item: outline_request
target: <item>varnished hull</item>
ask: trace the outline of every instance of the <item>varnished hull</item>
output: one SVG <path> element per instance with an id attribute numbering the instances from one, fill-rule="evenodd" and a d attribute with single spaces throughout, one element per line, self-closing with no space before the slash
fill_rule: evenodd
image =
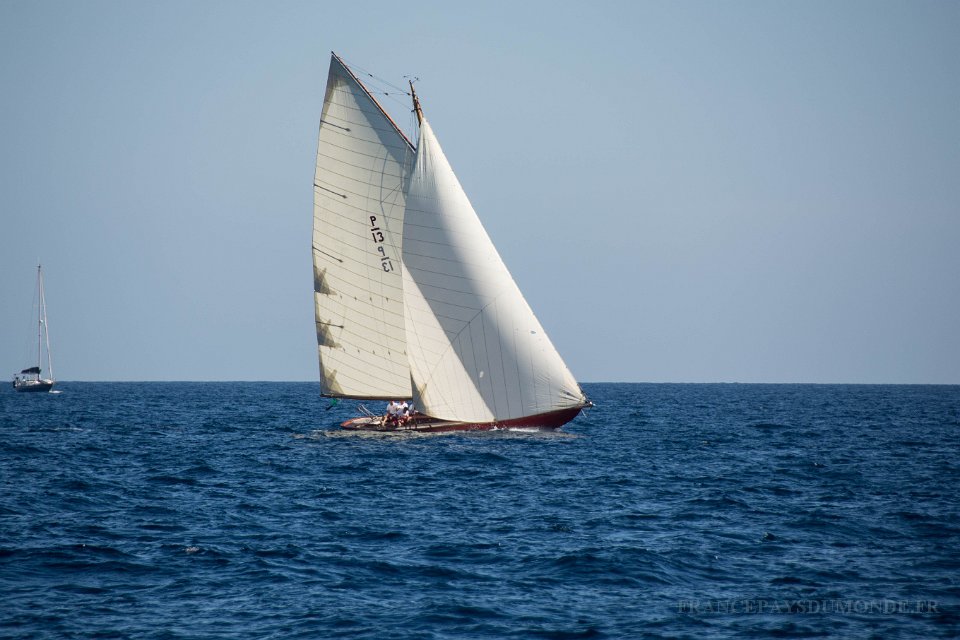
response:
<path id="1" fill-rule="evenodd" d="M 379 417 L 360 417 L 343 422 L 341 427 L 347 430 L 388 432 L 440 432 L 506 430 L 513 429 L 524 429 L 550 431 L 557 429 L 574 419 L 582 408 L 576 407 L 522 418 L 482 423 L 464 422 L 440 420 L 419 414 L 403 425 L 382 425 Z"/>

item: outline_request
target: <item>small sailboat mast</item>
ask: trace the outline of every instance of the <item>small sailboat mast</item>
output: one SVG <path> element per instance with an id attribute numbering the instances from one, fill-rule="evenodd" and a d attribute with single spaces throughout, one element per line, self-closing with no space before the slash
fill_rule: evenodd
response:
<path id="1" fill-rule="evenodd" d="M 40 264 L 38 264 L 37 285 L 38 289 L 38 336 L 37 367 L 40 368 L 42 363 L 42 342 L 43 334 L 44 312 L 42 274 L 42 269 Z"/>
<path id="2" fill-rule="evenodd" d="M 38 353 L 37 366 L 40 367 L 42 363 L 42 349 L 45 338 L 47 357 L 47 369 L 49 377 L 53 379 L 54 377 L 52 365 L 52 358 L 50 349 L 48 325 L 46 310 L 44 284 L 42 272 L 42 265 L 38 264 L 38 280 L 39 302 L 40 307 L 38 317 Z"/>

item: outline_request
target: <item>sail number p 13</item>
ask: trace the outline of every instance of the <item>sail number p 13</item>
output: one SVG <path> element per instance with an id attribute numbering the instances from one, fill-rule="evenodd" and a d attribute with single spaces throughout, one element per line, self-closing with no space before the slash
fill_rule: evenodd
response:
<path id="1" fill-rule="evenodd" d="M 384 244 L 385 238 L 383 232 L 377 224 L 377 216 L 369 216 L 371 226 L 370 230 L 373 240 L 377 246 L 377 250 L 380 255 L 381 265 L 385 272 L 391 272 L 394 270 L 390 257 L 386 255 Z"/>

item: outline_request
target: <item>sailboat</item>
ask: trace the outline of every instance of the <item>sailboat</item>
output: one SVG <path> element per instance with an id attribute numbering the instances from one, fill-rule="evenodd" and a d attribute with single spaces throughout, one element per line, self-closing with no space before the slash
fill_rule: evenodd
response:
<path id="1" fill-rule="evenodd" d="M 53 388 L 55 381 L 53 376 L 52 361 L 50 350 L 42 269 L 40 264 L 37 269 L 38 312 L 37 364 L 22 370 L 19 374 L 15 374 L 13 378 L 13 387 L 19 392 L 48 392 Z M 44 346 L 46 349 L 48 378 L 41 378 Z"/>
<path id="2" fill-rule="evenodd" d="M 402 420 L 370 413 L 342 422 L 342 428 L 358 430 L 437 431 L 512 429 L 555 430 L 573 419 L 590 403 L 527 303 L 473 209 L 422 110 L 411 81 L 410 94 L 419 129 L 418 144 L 413 144 L 351 69 L 332 52 L 320 125 L 314 188 L 313 264 L 316 333 L 323 397 L 406 401 L 416 407 Z"/>

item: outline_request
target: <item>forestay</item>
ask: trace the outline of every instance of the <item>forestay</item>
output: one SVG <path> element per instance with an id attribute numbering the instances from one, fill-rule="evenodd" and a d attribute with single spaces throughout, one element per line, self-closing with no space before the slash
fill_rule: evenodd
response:
<path id="1" fill-rule="evenodd" d="M 407 348 L 414 386 L 413 397 L 418 408 L 432 417 L 450 420 L 488 422 L 529 416 L 585 405 L 586 399 L 516 285 L 477 216 L 427 122 L 422 119 L 415 166 L 407 193 L 403 233 L 403 284 Z"/>
<path id="2" fill-rule="evenodd" d="M 410 374 L 406 353 L 401 272 L 402 228 L 405 202 L 404 187 L 415 155 L 409 142 L 357 79 L 334 54 L 331 61 L 320 127 L 314 187 L 313 249 L 315 316 L 323 395 L 362 398 L 407 398 L 411 396 Z"/>

